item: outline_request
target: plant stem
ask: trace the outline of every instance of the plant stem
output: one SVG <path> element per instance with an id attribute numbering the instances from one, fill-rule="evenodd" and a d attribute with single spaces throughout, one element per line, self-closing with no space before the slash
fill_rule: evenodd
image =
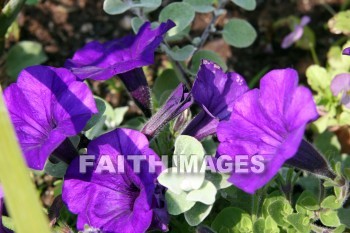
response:
<path id="1" fill-rule="evenodd" d="M 47 219 L 45 219 L 44 214 L 33 183 L 30 178 L 28 170 L 23 159 L 20 147 L 19 147 L 15 133 L 2 97 L 2 91 L 0 87 L 0 127 L 1 131 L 0 136 L 0 146 L 1 150 L 0 155 L 1 159 L 0 166 L 0 176 L 1 184 L 3 187 L 6 205 L 13 220 L 16 232 L 21 233 L 49 233 L 50 231 Z"/>
<path id="2" fill-rule="evenodd" d="M 23 6 L 24 5 L 26 0 L 10 0 L 5 6 L 0 13 L 0 56 L 4 48 L 5 36 L 7 31 L 9 27 L 15 19 Z"/>
<path id="3" fill-rule="evenodd" d="M 310 50 L 314 63 L 318 65 L 320 64 L 317 54 L 315 50 L 315 46 L 310 44 Z"/>

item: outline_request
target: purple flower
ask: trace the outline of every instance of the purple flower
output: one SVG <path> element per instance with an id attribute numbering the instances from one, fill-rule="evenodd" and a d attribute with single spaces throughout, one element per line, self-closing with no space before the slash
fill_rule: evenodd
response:
<path id="1" fill-rule="evenodd" d="M 137 35 L 131 35 L 104 43 L 94 41 L 87 44 L 75 53 L 72 59 L 67 59 L 65 66 L 70 69 L 79 79 L 83 80 L 88 78 L 96 80 L 106 80 L 118 74 L 138 106 L 144 113 L 146 117 L 151 117 L 151 108 L 150 93 L 144 72 L 141 67 L 154 63 L 154 53 L 156 49 L 162 41 L 165 34 L 168 30 L 176 25 L 170 19 L 167 22 L 160 24 L 158 28 L 154 29 L 151 28 L 151 23 L 147 22 L 142 25 Z"/>
<path id="2" fill-rule="evenodd" d="M 350 108 L 350 74 L 346 73 L 342 73 L 344 74 L 340 74 L 336 75 L 334 79 L 333 79 L 330 87 L 332 92 L 334 96 L 339 96 L 337 95 L 341 94 L 341 102 L 345 107 Z"/>
<path id="3" fill-rule="evenodd" d="M 283 69 L 279 70 L 274 70 L 266 74 L 260 81 L 260 89 L 254 89 L 239 97 L 232 107 L 232 113 L 229 120 L 220 122 L 217 130 L 218 138 L 220 142 L 218 149 L 219 156 L 226 155 L 233 157 L 235 160 L 235 155 L 248 155 L 250 158 L 254 155 L 260 155 L 264 158 L 265 170 L 261 173 L 257 173 L 249 172 L 245 174 L 233 172 L 228 180 L 236 186 L 249 193 L 253 193 L 271 180 L 281 167 L 285 161 L 291 158 L 295 155 L 302 140 L 306 125 L 309 121 L 314 120 L 318 116 L 311 92 L 306 87 L 298 87 L 298 76 L 296 71 L 292 69 Z M 248 168 L 254 165 L 248 159 Z"/>
<path id="4" fill-rule="evenodd" d="M 345 48 L 342 53 L 344 55 L 349 55 L 350 57 L 350 47 L 346 48 Z"/>
<path id="5" fill-rule="evenodd" d="M 162 107 L 155 115 L 153 115 L 151 119 L 146 123 L 141 131 L 143 133 L 149 138 L 154 137 L 159 130 L 176 117 L 188 108 L 193 104 L 193 100 L 191 96 L 187 90 L 184 84 L 180 84 L 171 94 Z"/>
<path id="6" fill-rule="evenodd" d="M 102 44 L 98 41 L 94 41 L 87 44 L 75 53 L 72 59 L 67 60 L 65 66 L 71 69 L 74 74 L 80 79 L 106 80 L 118 74 L 124 73 L 133 69 L 152 64 L 154 61 L 154 52 L 161 42 L 162 42 L 164 34 L 170 29 L 176 25 L 169 19 L 166 23 L 161 23 L 159 27 L 155 29 L 151 29 L 151 23 L 149 22 L 144 23 L 140 29 L 137 35 L 132 35 L 126 36 L 120 39 L 116 39 Z"/>
<path id="7" fill-rule="evenodd" d="M 54 150 L 64 142 L 66 138 L 78 134 L 84 127 L 93 114 L 97 113 L 93 96 L 86 84 L 76 80 L 75 76 L 67 69 L 42 66 L 35 66 L 24 69 L 19 75 L 17 83 L 11 85 L 4 91 L 5 100 L 20 144 L 29 168 L 41 170 L 44 166 L 47 159 Z"/>
<path id="8" fill-rule="evenodd" d="M 72 162 L 67 171 L 64 182 L 62 198 L 67 205 L 70 211 L 78 215 L 77 228 L 83 230 L 85 223 L 106 233 L 138 233 L 145 232 L 151 227 L 157 227 L 161 226 L 161 229 L 166 230 L 167 215 L 164 206 L 164 202 L 161 198 L 163 192 L 157 187 L 156 179 L 162 168 L 153 173 L 149 171 L 149 163 L 153 156 L 153 161 L 160 160 L 153 150 L 149 148 L 149 143 L 146 137 L 141 133 L 135 130 L 119 128 L 100 137 L 92 141 L 88 147 L 88 155 L 95 155 L 95 165 L 88 168 L 85 174 L 79 172 L 80 164 L 78 158 Z M 140 173 L 133 172 L 135 167 L 133 161 L 117 159 L 117 155 L 121 155 L 124 158 L 129 155 L 145 155 L 148 160 L 141 161 L 140 169 Z M 110 159 L 111 163 L 117 172 L 108 171 L 104 170 L 99 173 L 97 169 L 101 159 L 106 157 Z M 124 172 L 117 170 L 123 164 Z"/>
<path id="9" fill-rule="evenodd" d="M 184 134 L 193 136 L 200 140 L 207 136 L 215 133 L 219 121 L 228 119 L 231 113 L 233 101 L 248 90 L 248 86 L 242 76 L 234 72 L 225 73 L 217 64 L 207 60 L 203 60 L 192 89 L 192 94 L 195 100 L 203 109 L 190 123 L 183 132 Z"/>
<path id="10" fill-rule="evenodd" d="M 281 47 L 285 49 L 289 47 L 294 43 L 298 41 L 302 36 L 304 32 L 304 28 L 310 21 L 311 20 L 309 16 L 303 16 L 301 19 L 300 23 L 294 26 L 294 30 L 285 37 L 284 38 L 282 42 Z"/>

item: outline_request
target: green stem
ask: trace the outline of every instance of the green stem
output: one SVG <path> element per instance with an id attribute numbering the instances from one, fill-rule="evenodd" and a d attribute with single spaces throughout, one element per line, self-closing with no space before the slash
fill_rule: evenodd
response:
<path id="1" fill-rule="evenodd" d="M 1 160 L 0 165 L 0 178 L 3 188 L 5 196 L 5 201 L 10 215 L 13 219 L 14 225 L 17 233 L 49 233 L 50 231 L 47 219 L 45 217 L 33 183 L 29 175 L 29 173 L 22 156 L 21 150 L 17 142 L 16 136 L 3 100 L 1 88 L 0 89 L 0 149 L 1 147 L 0 156 Z"/>
<path id="2" fill-rule="evenodd" d="M 318 65 L 320 64 L 317 54 L 315 50 L 315 46 L 310 43 L 310 50 L 314 63 Z"/>
<path id="3" fill-rule="evenodd" d="M 0 13 L 0 54 L 2 53 L 4 46 L 5 38 L 4 38 L 8 29 L 12 23 L 16 18 L 21 9 L 25 3 L 26 0 L 10 0 L 5 6 Z"/>

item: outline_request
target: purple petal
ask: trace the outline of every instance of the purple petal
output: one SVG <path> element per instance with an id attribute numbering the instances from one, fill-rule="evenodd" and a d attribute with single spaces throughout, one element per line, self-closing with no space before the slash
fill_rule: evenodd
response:
<path id="1" fill-rule="evenodd" d="M 193 101 L 190 94 L 186 90 L 185 84 L 180 84 L 171 94 L 165 103 L 157 113 L 146 123 L 141 131 L 143 133 L 148 137 L 151 138 L 163 127 L 173 119 L 175 118 L 184 111 L 192 105 Z"/>
<path id="2" fill-rule="evenodd" d="M 342 53 L 344 55 L 350 55 L 350 47 L 346 48 L 345 48 Z"/>
<path id="3" fill-rule="evenodd" d="M 342 92 L 350 90 L 350 74 L 346 73 L 342 73 L 344 74 L 339 74 L 335 76 L 331 83 L 331 85 L 330 87 L 332 92 L 334 96 L 337 96 Z"/>
<path id="4" fill-rule="evenodd" d="M 192 89 L 192 93 L 195 101 L 202 105 L 207 112 L 217 118 L 221 120 L 226 119 L 230 116 L 231 111 L 230 106 L 236 98 L 240 96 L 248 90 L 248 87 L 243 77 L 236 73 L 232 72 L 226 74 L 218 65 L 208 60 L 203 60 L 199 70 L 195 81 Z"/>
<path id="5" fill-rule="evenodd" d="M 229 120 L 220 122 L 217 131 L 219 141 L 221 142 L 218 149 L 219 155 L 228 155 L 234 158 L 237 155 L 262 155 L 265 160 L 265 168 L 264 172 L 259 174 L 251 172 L 247 174 L 232 173 L 229 180 L 236 186 L 249 193 L 253 193 L 264 185 L 275 175 L 286 160 L 294 156 L 297 151 L 302 139 L 306 125 L 309 121 L 314 120 L 317 116 L 316 107 L 310 91 L 303 87 L 297 87 L 298 81 L 297 73 L 291 69 L 271 71 L 263 77 L 260 83 L 260 90 L 256 89 L 249 91 L 242 96 L 234 103 L 232 113 Z"/>
<path id="6" fill-rule="evenodd" d="M 130 71 L 120 74 L 119 75 L 125 86 L 128 90 L 134 100 L 136 104 L 142 111 L 145 115 L 147 117 L 151 117 L 152 114 L 151 109 L 151 99 L 150 90 L 144 73 L 142 69 L 143 68 L 137 68 Z"/>
<path id="7" fill-rule="evenodd" d="M 21 146 L 29 167 L 35 169 L 42 169 L 49 155 L 68 137 L 78 134 L 84 127 L 93 114 L 97 112 L 92 94 L 88 87 L 83 83 L 76 80 L 74 75 L 65 69 L 58 69 L 50 67 L 40 66 L 33 66 L 26 69 L 20 73 L 17 83 L 9 86 L 4 92 L 5 100 Z"/>
<path id="8" fill-rule="evenodd" d="M 91 42 L 86 45 L 75 53 L 72 59 L 67 60 L 65 67 L 69 67 L 77 77 L 81 79 L 86 79 L 105 80 L 110 78 L 117 74 L 124 73 L 133 69 L 148 65 L 154 63 L 154 53 L 156 49 L 162 41 L 165 33 L 170 29 L 176 25 L 169 19 L 166 23 L 161 23 L 159 27 L 155 29 L 151 29 L 151 23 L 147 22 L 141 27 L 137 35 L 133 36 L 128 36 L 108 42 L 102 44 L 96 41 Z"/>
<path id="9" fill-rule="evenodd" d="M 308 24 L 310 23 L 311 19 L 309 16 L 304 16 L 301 18 L 300 25 L 300 26 L 304 27 Z"/>
<path id="10" fill-rule="evenodd" d="M 286 36 L 284 38 L 281 44 L 281 47 L 284 49 L 288 48 L 294 43 L 298 41 L 302 36 L 304 32 L 304 27 L 300 25 L 296 25 L 298 26 L 295 26 L 294 30 Z"/>
<path id="11" fill-rule="evenodd" d="M 151 226 L 153 215 L 152 205 L 155 189 L 155 184 L 158 173 L 149 173 L 147 161 L 141 161 L 141 174 L 134 173 L 133 164 L 125 160 L 124 164 L 125 173 L 112 173 L 106 172 L 98 173 L 94 172 L 97 163 L 84 174 L 79 173 L 79 159 L 75 159 L 68 169 L 65 178 L 62 197 L 71 212 L 78 214 L 78 221 L 77 225 L 79 230 L 83 229 L 85 224 L 101 229 L 104 232 L 122 232 L 131 233 L 144 232 Z M 109 156 L 115 168 L 118 167 L 117 155 L 127 156 L 128 155 L 146 155 L 148 158 L 152 156 L 158 157 L 149 147 L 149 143 L 146 137 L 138 131 L 120 128 L 106 134 L 92 141 L 88 147 L 88 154 L 94 154 L 97 162 L 104 155 Z"/>

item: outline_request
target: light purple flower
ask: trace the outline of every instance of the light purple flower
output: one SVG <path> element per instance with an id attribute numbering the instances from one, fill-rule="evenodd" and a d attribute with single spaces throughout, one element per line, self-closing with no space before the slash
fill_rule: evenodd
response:
<path id="1" fill-rule="evenodd" d="M 304 27 L 311 21 L 311 18 L 308 16 L 303 16 L 301 19 L 300 23 L 294 26 L 294 30 L 285 37 L 284 38 L 282 42 L 281 47 L 285 49 L 290 47 L 293 43 L 297 42 L 303 35 L 304 31 Z"/>
<path id="2" fill-rule="evenodd" d="M 195 100 L 203 109 L 190 123 L 183 132 L 184 134 L 193 136 L 200 140 L 207 136 L 215 133 L 219 121 L 229 119 L 232 109 L 232 105 L 235 99 L 239 97 L 249 89 L 243 77 L 234 72 L 225 73 L 218 65 L 208 60 L 203 60 L 192 89 L 192 94 Z"/>
<path id="3" fill-rule="evenodd" d="M 70 164 L 65 177 L 62 196 L 63 200 L 67 205 L 70 211 L 78 215 L 77 227 L 81 231 L 86 223 L 107 233 L 141 233 L 154 226 L 161 226 L 161 229 L 166 230 L 166 225 L 167 215 L 164 207 L 158 201 L 163 194 L 161 190 L 157 186 L 156 179 L 162 168 L 153 173 L 149 172 L 149 160 L 141 160 L 140 173 L 135 173 L 132 160 L 124 160 L 124 172 L 110 172 L 108 171 L 96 172 L 98 162 L 94 163 L 94 167 L 89 167 L 85 174 L 79 172 L 79 160 L 78 158 Z M 91 142 L 88 147 L 88 155 L 95 155 L 95 161 L 99 161 L 104 156 L 108 156 L 112 162 L 114 168 L 118 169 L 118 162 L 117 155 L 127 156 L 130 155 L 145 155 L 149 159 L 152 157 L 159 161 L 158 157 L 153 150 L 149 148 L 149 143 L 146 137 L 141 133 L 135 130 L 120 128 L 103 135 Z"/>
<path id="4" fill-rule="evenodd" d="M 133 69 L 152 64 L 154 61 L 154 53 L 156 49 L 162 41 L 165 34 L 168 30 L 176 25 L 169 19 L 167 22 L 160 24 L 158 28 L 154 29 L 151 28 L 151 23 L 149 22 L 144 23 L 137 34 L 138 35 L 131 35 L 103 43 L 95 41 L 89 43 L 75 53 L 72 59 L 67 60 L 65 66 L 71 69 L 74 74 L 80 79 L 106 80 L 118 74 L 124 73 Z"/>
<path id="5" fill-rule="evenodd" d="M 340 74 L 336 75 L 334 79 L 332 80 L 330 88 L 334 96 L 339 96 L 337 95 L 341 94 L 341 102 L 345 107 L 350 108 L 350 74 L 346 73 L 342 73 L 344 74 Z"/>
<path id="6" fill-rule="evenodd" d="M 75 76 L 67 69 L 42 66 L 35 66 L 24 69 L 19 75 L 17 83 L 10 85 L 4 92 L 5 99 L 10 116 L 15 128 L 17 136 L 29 168 L 41 170 L 44 166 L 47 159 L 62 142 L 68 137 L 76 135 L 82 130 L 91 116 L 97 112 L 93 96 L 86 84 L 76 80 Z"/>
<path id="7" fill-rule="evenodd" d="M 345 48 L 342 53 L 344 55 L 349 55 L 350 57 L 350 47 L 346 48 Z"/>
<path id="8" fill-rule="evenodd" d="M 260 89 L 254 89 L 244 94 L 234 103 L 231 116 L 229 120 L 220 122 L 217 130 L 218 138 L 220 142 L 218 149 L 218 155 L 228 155 L 234 158 L 237 155 L 261 155 L 264 159 L 265 169 L 261 174 L 250 172 L 245 174 L 233 172 L 229 179 L 234 185 L 248 193 L 253 193 L 271 180 L 285 162 L 295 155 L 302 140 L 306 125 L 309 121 L 314 120 L 318 115 L 311 91 L 304 87 L 298 87 L 298 76 L 296 71 L 292 69 L 283 69 L 279 70 L 274 70 L 266 74 L 260 81 Z M 253 166 L 250 160 L 247 167 Z"/>

